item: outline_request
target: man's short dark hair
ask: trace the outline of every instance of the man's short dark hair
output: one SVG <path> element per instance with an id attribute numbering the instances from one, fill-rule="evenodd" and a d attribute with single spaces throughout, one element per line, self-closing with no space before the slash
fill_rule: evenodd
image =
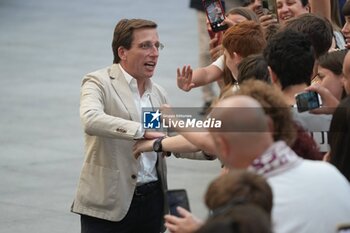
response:
<path id="1" fill-rule="evenodd" d="M 289 20 L 286 24 L 285 29 L 291 29 L 300 32 L 305 33 L 309 37 L 312 44 L 314 48 L 316 58 L 327 53 L 332 44 L 333 34 L 333 29 L 331 24 L 328 19 L 324 17 L 309 13 L 303 14 L 293 19 Z"/>
<path id="2" fill-rule="evenodd" d="M 303 84 L 310 85 L 313 68 L 315 59 L 312 45 L 308 37 L 302 33 L 287 29 L 276 34 L 272 37 L 264 51 L 263 54 L 268 64 L 276 75 L 282 87 L 282 90 L 292 85 Z"/>
<path id="3" fill-rule="evenodd" d="M 120 62 L 120 58 L 118 54 L 118 48 L 121 46 L 127 49 L 130 49 L 133 39 L 133 34 L 134 30 L 144 28 L 157 28 L 157 24 L 155 22 L 147 20 L 141 19 L 123 19 L 118 22 L 118 23 L 115 28 L 113 37 L 112 46 L 114 57 L 113 63 L 118 63 Z"/>

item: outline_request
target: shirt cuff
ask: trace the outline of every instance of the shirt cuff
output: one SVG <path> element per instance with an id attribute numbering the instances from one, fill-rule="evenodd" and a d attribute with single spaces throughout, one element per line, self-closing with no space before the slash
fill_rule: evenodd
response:
<path id="1" fill-rule="evenodd" d="M 145 130 L 142 126 L 142 124 L 140 124 L 139 128 L 137 130 L 135 135 L 135 139 L 142 139 L 144 137 L 145 131 Z"/>

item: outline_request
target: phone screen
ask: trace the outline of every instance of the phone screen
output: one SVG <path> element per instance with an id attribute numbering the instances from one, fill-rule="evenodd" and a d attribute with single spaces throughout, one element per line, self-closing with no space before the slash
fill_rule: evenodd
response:
<path id="1" fill-rule="evenodd" d="M 225 30 L 228 28 L 227 24 L 226 24 L 223 22 L 225 18 L 225 13 L 220 0 L 203 0 L 202 2 L 206 12 L 207 16 L 208 19 L 213 32 L 217 32 L 220 31 Z"/>
<path id="2" fill-rule="evenodd" d="M 179 190 L 169 190 L 167 191 L 167 195 L 170 213 L 172 215 L 174 215 L 178 217 L 181 217 L 177 211 L 176 207 L 180 206 L 184 208 L 189 211 L 190 211 L 190 208 L 188 198 L 186 191 L 187 190 L 181 189 L 177 189 Z"/>
<path id="3" fill-rule="evenodd" d="M 321 105 L 320 97 L 319 97 L 318 93 L 311 91 L 309 92 L 304 92 L 300 93 L 295 96 L 296 100 L 297 107 L 299 112 L 302 112 L 317 108 L 319 108 Z"/>

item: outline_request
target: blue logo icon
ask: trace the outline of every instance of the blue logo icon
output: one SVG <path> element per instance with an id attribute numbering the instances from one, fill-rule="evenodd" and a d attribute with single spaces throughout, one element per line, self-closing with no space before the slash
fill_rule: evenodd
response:
<path id="1" fill-rule="evenodd" d="M 159 129 L 161 126 L 160 118 L 161 114 L 158 109 L 155 113 L 155 111 L 145 111 L 143 114 L 143 127 L 146 129 Z"/>

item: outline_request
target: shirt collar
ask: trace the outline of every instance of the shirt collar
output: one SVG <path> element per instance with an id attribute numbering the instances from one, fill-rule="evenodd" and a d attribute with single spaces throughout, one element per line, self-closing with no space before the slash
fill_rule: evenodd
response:
<path id="1" fill-rule="evenodd" d="M 283 141 L 277 141 L 272 144 L 263 154 L 255 159 L 248 168 L 248 170 L 264 176 L 266 177 L 271 176 L 277 173 L 285 171 L 299 164 L 303 160 Z"/>
<path id="2" fill-rule="evenodd" d="M 135 78 L 130 75 L 130 74 L 125 71 L 123 67 L 119 64 L 118 64 L 130 88 L 131 87 L 136 87 L 137 90 L 137 82 Z M 152 85 L 152 81 L 148 79 L 147 81 L 146 79 L 146 84 L 145 89 L 146 87 L 145 93 L 151 92 Z"/>

